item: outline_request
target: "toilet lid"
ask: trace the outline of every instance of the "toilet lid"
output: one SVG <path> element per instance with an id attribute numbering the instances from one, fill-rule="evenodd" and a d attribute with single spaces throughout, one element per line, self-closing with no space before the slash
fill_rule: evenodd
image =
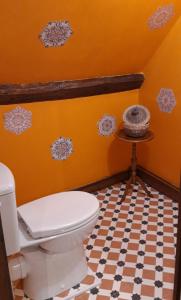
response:
<path id="1" fill-rule="evenodd" d="M 99 211 L 99 203 L 97 199 L 94 195 L 85 192 L 73 191 L 68 192 L 64 192 L 51 195 L 41 198 L 29 203 L 23 205 L 18 208 L 18 212 L 19 216 L 25 224 L 29 232 L 33 238 L 38 238 L 56 235 L 75 229 L 80 226 L 86 223 L 96 215 Z"/>

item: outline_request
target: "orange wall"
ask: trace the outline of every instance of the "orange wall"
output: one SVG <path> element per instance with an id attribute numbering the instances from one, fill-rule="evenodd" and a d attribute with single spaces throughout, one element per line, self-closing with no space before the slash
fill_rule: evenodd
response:
<path id="1" fill-rule="evenodd" d="M 33 0 L 19 1 L 10 0 L 1 2 L 0 19 L 1 32 L 0 47 L 0 82 L 33 82 L 82 78 L 139 72 L 143 70 L 144 66 L 156 50 L 177 19 L 181 10 L 181 0 L 151 0 L 125 0 L 119 1 L 115 0 L 107 1 L 99 0 L 93 1 L 83 0 L 55 0 L 37 1 Z M 130 149 L 128 145 L 115 140 L 114 135 L 106 137 L 98 135 L 97 124 L 98 120 L 105 114 L 116 116 L 118 126 L 122 118 L 123 110 L 130 105 L 138 103 L 138 91 L 132 91 L 83 99 L 27 104 L 20 106 L 32 112 L 32 126 L 20 135 L 15 134 L 4 129 L 4 113 L 12 110 L 17 106 L 0 106 L 0 160 L 9 166 L 15 175 L 17 190 L 18 205 L 41 196 L 60 191 L 73 188 L 93 182 L 127 168 L 130 161 Z M 38 36 L 49 21 L 60 21 L 68 20 L 72 26 L 73 34 L 62 47 L 50 48 L 45 48 Z M 73 142 L 74 152 L 66 161 L 53 160 L 50 151 L 50 145 L 61 136 L 71 138 Z M 158 30 L 149 30 L 148 25 L 148 20 L 159 6 L 174 4 L 175 10 L 174 16 L 162 27 Z M 146 84 L 141 94 L 144 94 L 143 101 L 147 99 Z"/>
<path id="2" fill-rule="evenodd" d="M 23 132 L 20 136 L 4 129 L 3 121 L 5 112 L 9 112 L 17 106 L 1 106 L 0 135 L 0 152 L 1 162 L 7 164 L 13 172 L 15 176 L 17 191 L 17 198 L 18 204 L 24 203 L 41 196 L 81 186 L 98 180 L 127 168 L 129 164 L 130 154 L 129 146 L 115 139 L 114 134 L 110 136 L 102 136 L 98 134 L 97 122 L 106 114 L 114 116 L 118 127 L 121 120 L 123 110 L 128 106 L 138 102 L 138 91 L 127 92 L 72 100 L 26 104 L 20 106 L 32 112 L 32 127 Z M 61 136 L 72 138 L 74 152 L 65 160 L 61 161 L 52 159 L 50 149 L 51 144 Z"/>
<path id="3" fill-rule="evenodd" d="M 181 32 L 181 16 L 148 64 L 144 70 L 146 80 L 140 92 L 140 103 L 146 105 L 150 110 L 152 115 L 151 118 L 151 127 L 155 133 L 155 137 L 154 141 L 140 147 L 140 151 L 139 156 L 141 165 L 175 185 L 179 186 L 180 179 L 181 159 L 181 82 L 181 40 L 180 36 Z M 161 88 L 168 88 L 173 90 L 176 100 L 176 107 L 169 113 L 160 111 L 159 107 L 156 100 Z"/>
<path id="4" fill-rule="evenodd" d="M 68 79 L 76 79 L 90 77 L 129 73 L 142 71 L 145 64 L 152 55 L 158 46 L 178 17 L 181 8 L 181 4 L 180 0 L 138 0 L 113 0 L 109 1 L 99 0 L 89 1 L 91 0 L 51 0 L 41 1 L 33 0 L 19 1 L 10 0 L 8 1 L 1 1 L 0 18 L 1 37 L 0 42 L 0 82 L 31 82 L 55 80 Z M 63 46 L 55 48 L 45 48 L 39 38 L 39 35 L 49 21 L 58 21 L 61 20 L 68 20 L 72 26 L 73 34 Z M 174 3 L 175 11 L 174 15 L 167 24 L 158 30 L 150 30 L 148 27 L 148 20 L 158 8 L 158 7 Z"/>

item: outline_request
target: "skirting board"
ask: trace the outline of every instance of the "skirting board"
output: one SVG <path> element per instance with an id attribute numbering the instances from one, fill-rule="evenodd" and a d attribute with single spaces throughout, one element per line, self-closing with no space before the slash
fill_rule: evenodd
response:
<path id="1" fill-rule="evenodd" d="M 154 188 L 165 195 L 177 202 L 179 202 L 180 195 L 180 191 L 179 188 L 176 187 L 160 177 L 147 170 L 140 166 L 138 166 L 137 171 L 138 176 L 140 176 L 143 180 L 143 181 L 147 183 Z"/>
<path id="2" fill-rule="evenodd" d="M 179 202 L 180 194 L 180 189 L 171 184 L 154 174 L 140 166 L 138 166 L 137 171 L 138 176 L 140 176 L 144 182 L 145 182 L 157 190 L 175 201 Z M 129 178 L 130 170 L 126 170 L 96 182 L 76 189 L 76 190 L 80 190 L 88 192 L 95 192 L 95 191 L 103 189 L 116 183 L 127 180 Z"/>
<path id="3" fill-rule="evenodd" d="M 129 177 L 129 170 L 126 170 L 116 174 L 109 177 L 107 177 L 99 181 L 89 184 L 85 186 L 80 187 L 74 190 L 79 190 L 87 192 L 95 192 L 99 190 L 103 189 L 107 187 L 120 182 L 123 181 L 127 180 Z"/>

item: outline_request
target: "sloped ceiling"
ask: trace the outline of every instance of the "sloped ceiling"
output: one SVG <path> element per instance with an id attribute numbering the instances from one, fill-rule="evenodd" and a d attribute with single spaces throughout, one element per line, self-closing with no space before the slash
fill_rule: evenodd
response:
<path id="1" fill-rule="evenodd" d="M 23 1 L 17 0 L 1 1 L 0 20 L 1 33 L 0 46 L 0 82 L 30 82 L 73 79 L 77 79 L 100 76 L 132 73 L 142 71 L 145 64 L 153 54 L 177 19 L 181 12 L 181 0 L 175 0 L 168 1 L 164 0 L 91 0 L 29 0 Z M 39 36 L 49 22 L 64 21 L 68 21 L 73 32 L 63 46 L 55 47 L 46 47 Z M 158 9 L 168 6 L 172 7 L 175 13 L 167 19 L 167 16 L 157 16 L 161 23 L 160 28 L 149 28 L 148 22 Z"/>

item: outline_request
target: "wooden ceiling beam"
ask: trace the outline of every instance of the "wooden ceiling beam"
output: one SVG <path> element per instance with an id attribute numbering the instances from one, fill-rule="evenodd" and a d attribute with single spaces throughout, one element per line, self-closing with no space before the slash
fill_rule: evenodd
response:
<path id="1" fill-rule="evenodd" d="M 144 81 L 144 75 L 140 73 L 120 76 L 100 77 L 88 79 L 79 80 L 61 81 L 55 81 L 44 83 L 37 83 L 15 84 L 0 84 L 0 105 L 4 105 L 24 103 L 28 103 L 44 101 L 57 100 L 62 100 L 82 97 L 86 97 L 104 94 L 114 93 L 132 90 L 139 89 Z"/>

